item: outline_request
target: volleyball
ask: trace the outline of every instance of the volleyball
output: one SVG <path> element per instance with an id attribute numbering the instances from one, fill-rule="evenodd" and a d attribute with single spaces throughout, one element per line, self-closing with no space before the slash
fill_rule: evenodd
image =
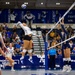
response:
<path id="1" fill-rule="evenodd" d="M 26 7 L 26 4 L 22 4 L 21 7 L 23 9 L 27 8 Z"/>

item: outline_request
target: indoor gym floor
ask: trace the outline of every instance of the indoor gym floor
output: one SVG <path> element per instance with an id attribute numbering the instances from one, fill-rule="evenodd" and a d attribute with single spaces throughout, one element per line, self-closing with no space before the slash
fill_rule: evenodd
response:
<path id="1" fill-rule="evenodd" d="M 37 69 L 39 70 L 18 70 L 14 71 L 6 70 L 2 70 L 2 75 L 75 75 L 75 71 L 72 71 L 68 73 L 66 72 L 62 73 L 64 72 L 61 72 L 61 70 L 49 71 L 51 70 L 46 71 L 42 69 L 43 70 L 39 69 L 41 70 Z"/>

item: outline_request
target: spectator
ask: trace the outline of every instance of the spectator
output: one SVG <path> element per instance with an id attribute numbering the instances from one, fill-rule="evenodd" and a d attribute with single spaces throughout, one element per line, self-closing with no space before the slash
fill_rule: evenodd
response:
<path id="1" fill-rule="evenodd" d="M 69 42 L 71 53 L 73 49 L 73 41 L 71 39 Z"/>
<path id="2" fill-rule="evenodd" d="M 46 30 L 42 30 L 42 35 L 45 43 L 46 39 L 46 33 L 49 31 L 45 29 Z"/>
<path id="3" fill-rule="evenodd" d="M 8 31 L 7 29 L 6 34 L 10 39 L 12 36 L 12 32 L 9 30 Z"/>
<path id="4" fill-rule="evenodd" d="M 54 38 L 56 34 L 55 33 L 53 30 L 50 34 L 50 37 L 53 38 Z"/>
<path id="5" fill-rule="evenodd" d="M 14 40 L 17 35 L 17 33 L 15 31 L 12 36 L 12 40 L 13 38 Z"/>
<path id="6" fill-rule="evenodd" d="M 17 42 L 21 42 L 20 37 L 17 35 L 16 34 L 15 41 Z"/>
<path id="7" fill-rule="evenodd" d="M 15 54 L 20 54 L 20 53 L 21 49 L 20 51 L 21 47 L 20 42 L 17 42 L 15 45 Z"/>
<path id="8" fill-rule="evenodd" d="M 59 22 L 58 21 L 61 16 L 61 14 L 57 11 L 56 10 L 55 22 Z"/>
<path id="9" fill-rule="evenodd" d="M 15 25 L 14 24 L 12 29 L 13 33 L 15 32 L 17 32 L 17 26 Z"/>
<path id="10" fill-rule="evenodd" d="M 0 30 L 3 31 L 3 25 L 0 25 Z"/>
<path id="11" fill-rule="evenodd" d="M 2 33 L 2 36 L 5 43 L 7 39 L 6 38 L 5 33 Z"/>
<path id="12" fill-rule="evenodd" d="M 10 15 L 10 22 L 12 23 L 16 22 L 15 21 L 16 16 L 13 11 Z"/>
<path id="13" fill-rule="evenodd" d="M 72 54 L 75 54 L 75 46 L 72 51 Z"/>
<path id="14" fill-rule="evenodd" d="M 74 33 L 73 29 L 69 24 L 69 28 L 68 26 L 67 30 L 69 34 L 69 37 L 71 37 Z"/>
<path id="15" fill-rule="evenodd" d="M 42 11 L 42 13 L 40 17 L 41 19 L 41 23 L 46 23 L 46 11 Z"/>
<path id="16" fill-rule="evenodd" d="M 33 22 L 33 21 L 35 18 L 35 16 L 29 11 L 28 10 L 24 16 L 24 21 L 25 19 L 27 24 L 31 29 L 31 26 Z"/>
<path id="17" fill-rule="evenodd" d="M 61 46 L 60 44 L 58 47 L 57 45 L 57 55 L 62 55 Z"/>
<path id="18" fill-rule="evenodd" d="M 56 36 L 57 42 L 61 42 L 61 38 L 59 34 Z"/>
<path id="19" fill-rule="evenodd" d="M 4 21 L 3 26 L 3 27 L 6 31 L 7 30 L 9 29 L 6 23 Z"/>

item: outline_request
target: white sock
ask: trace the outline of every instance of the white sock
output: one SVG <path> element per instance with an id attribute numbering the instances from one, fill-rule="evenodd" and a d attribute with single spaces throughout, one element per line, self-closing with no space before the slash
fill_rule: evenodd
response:
<path id="1" fill-rule="evenodd" d="M 24 58 L 24 56 L 21 57 Z"/>
<path id="2" fill-rule="evenodd" d="M 13 66 L 12 69 L 14 69 Z"/>
<path id="3" fill-rule="evenodd" d="M 30 56 L 29 59 L 32 59 L 32 56 Z"/>
<path id="4" fill-rule="evenodd" d="M 24 57 L 23 55 L 20 59 L 20 60 L 24 59 Z"/>

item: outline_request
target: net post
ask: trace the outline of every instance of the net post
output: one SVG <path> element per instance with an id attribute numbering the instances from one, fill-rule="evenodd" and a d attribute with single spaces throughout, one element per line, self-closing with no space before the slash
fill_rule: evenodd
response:
<path id="1" fill-rule="evenodd" d="M 48 70 L 48 60 L 47 51 L 48 43 L 49 42 L 45 41 L 45 70 Z"/>

